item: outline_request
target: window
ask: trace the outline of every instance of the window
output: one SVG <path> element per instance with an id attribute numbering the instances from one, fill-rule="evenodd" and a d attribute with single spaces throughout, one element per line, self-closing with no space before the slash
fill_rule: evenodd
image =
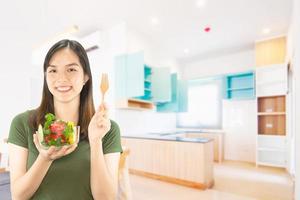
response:
<path id="1" fill-rule="evenodd" d="M 216 129 L 221 128 L 222 124 L 222 78 L 219 77 L 215 78 L 210 78 L 194 80 L 190 80 L 188 83 L 188 112 L 184 113 L 177 113 L 177 127 L 198 128 L 212 128 Z"/>

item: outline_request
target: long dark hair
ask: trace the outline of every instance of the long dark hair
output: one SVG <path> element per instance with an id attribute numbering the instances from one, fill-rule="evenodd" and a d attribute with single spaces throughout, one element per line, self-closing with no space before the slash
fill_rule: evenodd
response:
<path id="1" fill-rule="evenodd" d="M 43 67 L 44 73 L 44 81 L 43 86 L 42 99 L 39 107 L 32 112 L 30 123 L 34 130 L 37 130 L 39 124 L 44 124 L 45 120 L 45 113 L 54 113 L 54 107 L 53 96 L 50 92 L 47 85 L 46 78 L 46 71 L 49 65 L 49 63 L 53 55 L 58 51 L 64 48 L 70 49 L 78 56 L 79 60 L 84 72 L 84 74 L 88 76 L 88 80 L 83 87 L 80 94 L 80 98 L 79 117 L 78 126 L 80 126 L 80 138 L 83 139 L 87 138 L 88 130 L 88 126 L 91 119 L 95 112 L 93 100 L 92 87 L 92 78 L 89 61 L 85 50 L 79 42 L 73 40 L 69 40 L 65 39 L 58 42 L 53 45 L 49 50 L 45 58 Z"/>

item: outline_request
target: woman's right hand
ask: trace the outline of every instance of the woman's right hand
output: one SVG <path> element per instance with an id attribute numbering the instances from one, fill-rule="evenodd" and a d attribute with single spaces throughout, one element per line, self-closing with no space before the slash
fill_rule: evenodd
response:
<path id="1" fill-rule="evenodd" d="M 40 155 L 48 161 L 52 161 L 64 156 L 65 156 L 71 153 L 76 149 L 77 145 L 77 143 L 75 143 L 69 146 L 64 146 L 58 149 L 54 146 L 52 146 L 48 149 L 47 150 L 42 148 L 38 138 L 37 134 L 33 134 L 33 139 L 34 143 L 40 154 Z"/>

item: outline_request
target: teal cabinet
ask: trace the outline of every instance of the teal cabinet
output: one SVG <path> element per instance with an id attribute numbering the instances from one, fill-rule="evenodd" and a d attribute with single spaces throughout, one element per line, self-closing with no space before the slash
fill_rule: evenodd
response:
<path id="1" fill-rule="evenodd" d="M 152 68 L 153 73 L 152 76 L 152 87 L 153 97 L 152 101 L 156 103 L 160 103 L 167 102 L 171 101 L 171 75 L 170 68 L 160 67 L 158 68 Z"/>
<path id="2" fill-rule="evenodd" d="M 170 68 L 160 68 L 152 67 L 145 65 L 143 52 L 138 52 L 138 53 L 122 55 L 115 57 L 115 61 L 114 65 L 115 69 L 115 93 L 117 99 L 128 98 L 133 98 L 145 100 L 155 102 L 166 102 L 171 100 L 171 91 Z"/>
<path id="3" fill-rule="evenodd" d="M 187 94 L 187 81 L 177 79 L 177 74 L 172 74 L 171 77 L 171 100 L 170 102 L 162 103 L 158 103 L 157 106 L 157 111 L 160 112 L 186 112 L 187 110 L 188 95 Z"/>
<path id="4" fill-rule="evenodd" d="M 125 55 L 116 56 L 114 61 L 115 71 L 115 90 L 116 98 L 126 98 L 134 96 L 140 96 L 144 94 L 144 89 L 142 84 L 136 84 L 144 81 L 143 69 L 144 65 L 143 64 L 143 54 L 137 53 L 139 54 L 134 54 L 129 56 Z"/>
<path id="5" fill-rule="evenodd" d="M 224 98 L 227 99 L 237 100 L 250 99 L 254 99 L 255 97 L 254 73 L 251 70 L 250 72 L 246 72 L 242 73 L 227 75 L 224 78 Z"/>

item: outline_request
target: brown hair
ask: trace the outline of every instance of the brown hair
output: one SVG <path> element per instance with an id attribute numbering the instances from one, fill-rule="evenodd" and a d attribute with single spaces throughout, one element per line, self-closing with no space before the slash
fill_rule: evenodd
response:
<path id="1" fill-rule="evenodd" d="M 53 45 L 48 52 L 45 58 L 43 67 L 44 73 L 44 81 L 43 86 L 42 99 L 39 107 L 33 111 L 30 119 L 30 123 L 33 129 L 37 130 L 39 124 L 44 124 L 45 120 L 45 113 L 54 113 L 54 107 L 53 96 L 50 92 L 48 88 L 45 75 L 51 58 L 56 52 L 64 48 L 71 49 L 78 57 L 81 65 L 83 69 L 85 75 L 88 75 L 89 79 L 88 80 L 83 87 L 80 96 L 79 117 L 78 126 L 80 126 L 80 139 L 87 139 L 88 130 L 88 126 L 93 115 L 94 115 L 95 111 L 93 100 L 92 87 L 92 78 L 89 61 L 85 50 L 79 42 L 72 40 L 61 40 Z"/>

